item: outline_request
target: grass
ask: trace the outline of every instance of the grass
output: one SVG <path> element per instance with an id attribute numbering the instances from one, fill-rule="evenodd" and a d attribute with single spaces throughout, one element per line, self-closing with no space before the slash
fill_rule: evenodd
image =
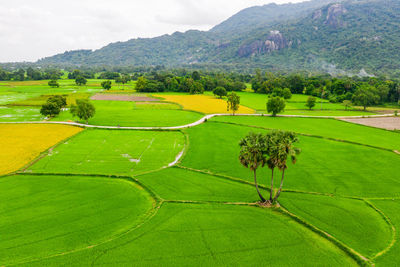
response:
<path id="1" fill-rule="evenodd" d="M 156 94 L 155 97 L 161 97 L 169 102 L 174 102 L 182 105 L 185 110 L 190 110 L 204 113 L 208 114 L 221 113 L 231 113 L 227 111 L 227 102 L 224 100 L 213 96 L 205 95 L 179 95 L 159 94 L 161 95 Z M 241 114 L 253 114 L 254 110 L 241 105 L 236 113 Z"/>
<path id="2" fill-rule="evenodd" d="M 344 122 L 339 120 L 331 119 L 305 118 L 265 117 L 216 117 L 211 119 L 211 121 L 234 123 L 252 126 L 263 127 L 271 129 L 277 129 L 293 131 L 298 133 L 321 136 L 331 138 L 340 139 L 372 146 L 380 147 L 392 150 L 400 150 L 400 134 L 395 132 Z"/>
<path id="3" fill-rule="evenodd" d="M 293 194 L 285 193 L 279 202 L 287 209 L 293 213 L 301 217 L 312 224 L 329 233 L 364 255 L 371 257 L 378 252 L 382 250 L 389 244 L 391 237 L 390 229 L 388 225 L 379 214 L 372 209 L 361 200 L 347 199 L 332 197 L 303 194 Z"/>
<path id="4" fill-rule="evenodd" d="M 399 156 L 392 152 L 362 146 L 310 137 L 300 136 L 300 142 L 296 145 L 304 151 L 299 157 L 297 164 L 286 171 L 285 189 L 319 192 L 338 195 L 368 197 L 400 196 L 398 188 L 400 187 L 400 174 L 395 167 L 399 162 Z M 239 153 L 238 141 L 251 131 L 259 132 L 263 130 L 245 127 L 210 122 L 187 130 L 190 138 L 190 148 L 182 162 L 183 166 L 201 170 L 205 170 L 253 182 L 252 172 L 241 165 L 238 159 Z M 269 186 L 270 170 L 266 167 L 259 170 L 259 183 Z M 275 186 L 279 186 L 279 179 L 275 179 Z M 280 173 L 276 171 L 276 177 L 280 177 Z"/>
<path id="5" fill-rule="evenodd" d="M 63 173 L 86 174 L 127 175 L 133 175 L 161 168 L 174 161 L 176 157 L 183 148 L 184 142 L 184 137 L 182 133 L 178 132 L 158 132 L 140 131 L 96 130 L 92 129 L 85 131 L 79 135 L 55 148 L 51 153 L 31 167 L 29 170 L 38 173 Z"/>
<path id="6" fill-rule="evenodd" d="M 376 266 L 394 266 L 398 265 L 399 260 L 400 248 L 399 238 L 400 220 L 400 215 L 399 211 L 400 207 L 400 199 L 394 200 L 388 199 L 386 200 L 372 200 L 373 204 L 377 206 L 386 216 L 388 216 L 394 225 L 397 231 L 396 236 L 396 242 L 392 248 L 386 253 L 376 259 Z"/>
<path id="7" fill-rule="evenodd" d="M 184 204 L 165 203 L 152 220 L 135 231 L 114 242 L 89 250 L 36 262 L 37 266 L 65 264 L 87 266 L 92 264 L 96 265 L 189 266 L 208 266 L 212 265 L 227 266 L 242 264 L 280 266 L 284 263 L 293 266 L 313 266 L 322 263 L 332 266 L 355 266 L 356 264 L 341 251 L 332 244 L 306 228 L 295 223 L 289 218 L 275 211 L 244 206 Z"/>
<path id="8" fill-rule="evenodd" d="M 258 201 L 257 196 L 253 187 L 249 185 L 245 185 L 209 175 L 178 168 L 170 168 L 161 171 L 144 175 L 137 177 L 141 182 L 151 189 L 159 194 L 162 198 L 172 200 L 205 201 L 241 202 L 254 202 Z"/>
<path id="9" fill-rule="evenodd" d="M 200 119 L 204 115 L 194 112 L 179 110 L 175 109 L 176 106 L 166 105 L 160 108 L 158 105 L 156 109 L 151 109 L 141 105 L 135 104 L 133 102 L 117 101 L 104 101 L 100 100 L 98 101 L 92 101 L 96 108 L 96 113 L 94 117 L 89 120 L 89 124 L 111 126 L 145 126 L 149 127 L 156 126 L 164 127 L 173 126 L 177 126 L 191 123 Z M 69 111 L 65 111 L 53 120 L 61 121 L 76 120 L 76 118 L 73 118 Z"/>
<path id="10" fill-rule="evenodd" d="M 40 155 L 44 151 L 65 139 L 81 131 L 81 128 L 62 125 L 45 125 L 11 124 L 0 124 L 0 148 L 1 146 L 0 155 L 0 176 L 9 173 L 14 172 L 18 170 Z"/>
<path id="11" fill-rule="evenodd" d="M 139 223 L 144 214 L 152 207 L 150 196 L 132 183 L 100 178 L 71 177 L 55 176 L 14 176 L 0 179 L 0 210 L 2 219 L 0 221 L 0 265 L 9 265 L 24 261 L 37 259 L 63 252 L 80 249 L 108 240 L 127 231 Z"/>

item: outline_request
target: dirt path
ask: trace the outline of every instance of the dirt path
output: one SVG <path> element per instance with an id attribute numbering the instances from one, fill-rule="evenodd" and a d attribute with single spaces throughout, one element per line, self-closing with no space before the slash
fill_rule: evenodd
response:
<path id="1" fill-rule="evenodd" d="M 373 126 L 371 127 L 381 128 L 389 130 L 400 130 L 400 117 L 391 117 L 377 118 L 373 117 L 375 118 L 361 118 L 341 119 L 344 121 L 350 122 L 367 126 Z"/>
<path id="2" fill-rule="evenodd" d="M 177 130 L 181 129 L 190 128 L 201 124 L 214 117 L 225 116 L 233 116 L 232 114 L 209 114 L 197 121 L 189 124 L 179 126 L 163 127 L 127 127 L 109 126 L 105 126 L 85 124 L 73 122 L 44 121 L 14 122 L 0 122 L 0 124 L 59 124 L 75 126 L 88 128 L 109 129 L 137 130 Z M 277 115 L 277 117 L 307 118 L 315 118 L 338 119 L 344 120 L 349 119 L 359 119 L 366 118 L 365 116 L 329 116 L 314 116 L 292 115 Z M 248 116 L 269 117 L 272 115 L 260 114 L 236 114 L 235 116 Z M 373 115 L 366 117 L 369 118 L 381 118 L 393 116 L 392 114 L 387 114 L 385 115 Z"/>

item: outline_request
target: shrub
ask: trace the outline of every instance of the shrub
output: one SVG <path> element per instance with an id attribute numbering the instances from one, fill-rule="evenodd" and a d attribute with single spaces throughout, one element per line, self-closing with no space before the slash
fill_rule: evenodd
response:
<path id="1" fill-rule="evenodd" d="M 102 87 L 106 90 L 110 90 L 112 86 L 112 82 L 109 80 L 105 81 L 104 80 L 101 84 Z"/>
<path id="2" fill-rule="evenodd" d="M 306 105 L 305 106 L 309 108 L 311 110 L 316 104 L 316 98 L 311 96 L 307 99 Z"/>
<path id="3" fill-rule="evenodd" d="M 281 88 L 274 88 L 272 92 L 272 96 L 276 96 L 283 97 L 283 89 Z"/>
<path id="4" fill-rule="evenodd" d="M 58 88 L 59 86 L 59 82 L 58 84 L 57 80 L 50 80 L 48 83 L 49 86 L 54 88 Z"/>
<path id="5" fill-rule="evenodd" d="M 285 100 L 291 99 L 292 98 L 292 94 L 289 88 L 285 88 L 282 93 L 284 95 L 282 95 Z"/>
<path id="6" fill-rule="evenodd" d="M 352 102 L 348 100 L 344 100 L 343 102 L 343 106 L 344 105 L 346 110 L 350 107 L 352 106 Z"/>
<path id="7" fill-rule="evenodd" d="M 85 85 L 86 85 L 87 81 L 86 78 L 83 77 L 83 76 L 80 76 L 76 77 L 75 81 L 78 86 Z"/>

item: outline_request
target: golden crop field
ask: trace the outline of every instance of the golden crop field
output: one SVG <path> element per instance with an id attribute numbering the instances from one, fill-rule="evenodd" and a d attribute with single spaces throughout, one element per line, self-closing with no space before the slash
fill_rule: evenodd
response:
<path id="1" fill-rule="evenodd" d="M 16 171 L 23 167 L 40 155 L 40 154 L 61 141 L 83 130 L 84 129 L 72 126 L 62 125 L 38 124 L 0 124 L 0 175 L 2 175 Z"/>
<path id="2" fill-rule="evenodd" d="M 167 101 L 176 103 L 181 105 L 185 110 L 189 110 L 196 111 L 208 114 L 221 113 L 229 113 L 227 110 L 227 103 L 225 100 L 217 98 L 212 96 L 202 95 L 155 95 L 156 97 L 160 97 Z M 247 107 L 241 105 L 237 113 L 242 114 L 252 114 L 256 112 L 254 110 Z"/>

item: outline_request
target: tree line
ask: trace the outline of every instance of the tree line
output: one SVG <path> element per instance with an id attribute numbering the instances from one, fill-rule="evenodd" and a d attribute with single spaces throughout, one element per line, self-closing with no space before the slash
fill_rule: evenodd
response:
<path id="1" fill-rule="evenodd" d="M 399 81 L 387 79 L 386 77 L 365 77 L 361 78 L 356 76 L 354 77 L 333 77 L 329 75 L 317 75 L 313 76 L 297 74 L 281 75 L 268 72 L 263 74 L 258 70 L 251 81 L 252 88 L 256 93 L 273 94 L 279 95 L 287 89 L 294 94 L 303 94 L 322 98 L 328 100 L 333 103 L 342 103 L 345 101 L 350 101 L 365 108 L 371 105 L 390 103 L 398 103 L 400 99 L 400 85 Z"/>
<path id="2" fill-rule="evenodd" d="M 28 67 L 26 70 L 22 68 L 17 69 L 12 71 L 0 68 L 0 81 L 10 81 L 43 80 L 50 80 L 48 79 L 55 80 L 60 79 L 63 74 L 62 70 L 52 68 L 46 69 L 44 69 Z"/>
<path id="3" fill-rule="evenodd" d="M 14 80 L 18 81 L 51 79 L 49 85 L 53 87 L 59 86 L 56 81 L 62 77 L 67 70 L 69 79 L 74 79 L 78 85 L 85 85 L 87 79 L 113 80 L 118 84 L 126 84 L 133 80 L 137 82 L 137 92 L 161 92 L 165 91 L 178 92 L 185 92 L 193 94 L 200 94 L 206 91 L 213 91 L 217 88 L 219 93 L 223 92 L 222 87 L 226 92 L 246 90 L 246 83 L 251 84 L 251 88 L 257 93 L 279 96 L 288 99 L 291 94 L 303 94 L 322 98 L 334 103 L 352 103 L 366 107 L 372 105 L 391 103 L 398 103 L 400 99 L 400 81 L 393 79 L 389 79 L 383 76 L 377 77 L 333 77 L 328 74 L 311 75 L 310 73 L 275 73 L 256 70 L 254 74 L 232 73 L 213 71 L 190 71 L 182 69 L 175 69 L 167 70 L 163 68 L 117 68 L 111 69 L 87 68 L 62 70 L 54 68 L 43 69 L 31 66 L 26 69 L 6 70 L 0 68 L 0 81 Z M 127 72 L 132 70 L 136 72 Z"/>

